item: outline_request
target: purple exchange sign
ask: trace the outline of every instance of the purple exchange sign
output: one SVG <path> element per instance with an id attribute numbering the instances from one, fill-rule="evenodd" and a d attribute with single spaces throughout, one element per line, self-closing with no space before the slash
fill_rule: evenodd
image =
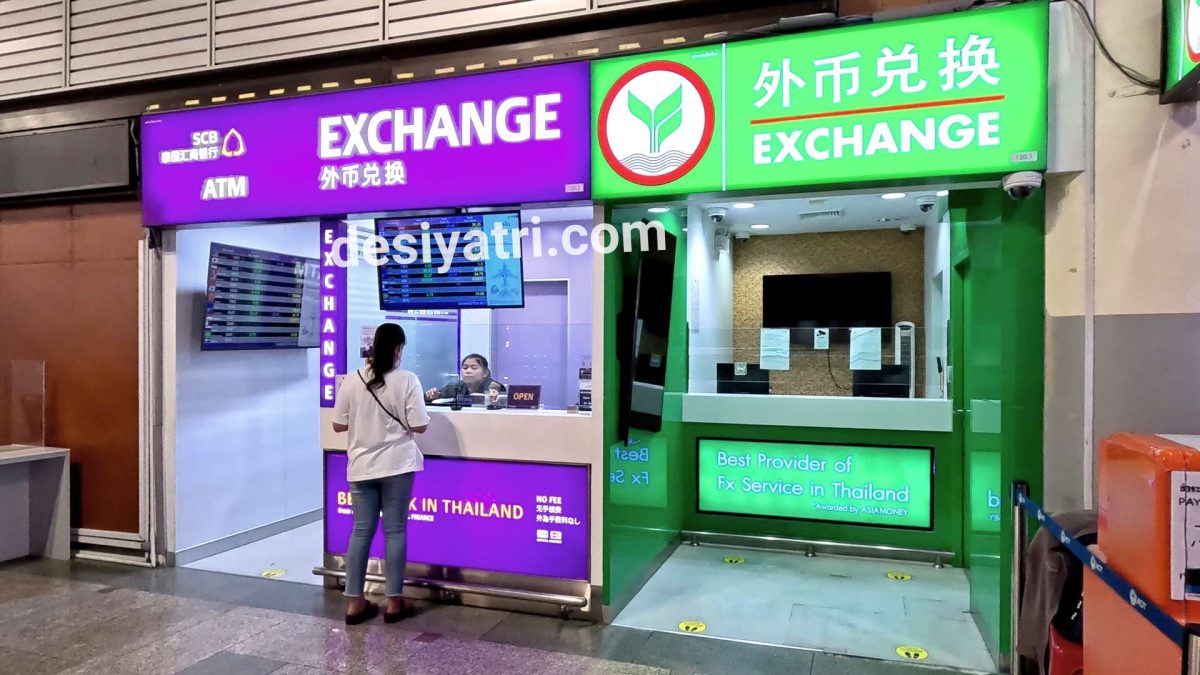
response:
<path id="1" fill-rule="evenodd" d="M 143 220 L 149 226 L 301 217 L 441 207 L 463 207 L 590 198 L 590 65 L 582 62 L 424 82 L 144 116 L 141 125 Z"/>
<path id="2" fill-rule="evenodd" d="M 425 470 L 417 474 L 407 527 L 408 560 L 413 563 L 576 580 L 589 580 L 590 492 L 587 466 L 425 457 Z M 347 460 L 345 452 L 325 452 L 325 552 L 344 556 L 353 523 L 349 484 L 345 479 Z M 381 528 L 372 543 L 371 556 L 383 558 L 384 550 Z"/>
<path id="3" fill-rule="evenodd" d="M 346 222 L 333 220 L 322 220 L 320 227 L 321 242 L 319 335 L 320 357 L 320 407 L 334 407 L 337 388 L 337 376 L 345 373 L 347 369 L 346 328 L 347 317 L 346 308 L 346 268 L 335 264 L 332 255 L 335 240 L 346 237 L 348 228 Z"/>

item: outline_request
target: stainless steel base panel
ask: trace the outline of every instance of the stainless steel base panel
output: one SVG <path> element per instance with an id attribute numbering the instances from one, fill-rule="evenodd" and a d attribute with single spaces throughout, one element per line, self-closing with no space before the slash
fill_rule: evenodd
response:
<path id="1" fill-rule="evenodd" d="M 594 622 L 603 622 L 601 587 L 582 581 L 576 581 L 411 564 L 406 573 L 404 596 L 409 599 L 545 615 Z M 314 574 L 323 577 L 327 588 L 344 588 L 345 570 L 344 558 L 340 556 L 325 556 L 325 566 L 312 569 Z M 381 561 L 371 560 L 367 572 L 368 591 L 382 591 Z"/>
<path id="2" fill-rule="evenodd" d="M 681 536 L 684 544 L 698 545 L 703 544 L 752 549 L 802 553 L 810 556 L 821 555 L 838 555 L 895 560 L 930 564 L 936 567 L 951 566 L 955 561 L 955 555 L 948 551 L 936 551 L 899 547 L 881 546 L 817 540 L 810 540 L 768 536 L 727 534 L 698 531 L 682 531 Z"/>

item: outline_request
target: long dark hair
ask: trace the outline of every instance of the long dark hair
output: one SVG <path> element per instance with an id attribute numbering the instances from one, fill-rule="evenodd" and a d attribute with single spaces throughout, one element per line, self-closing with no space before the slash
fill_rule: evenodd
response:
<path id="1" fill-rule="evenodd" d="M 378 389 L 384 385 L 384 376 L 396 367 L 396 350 L 406 344 L 406 336 L 402 327 L 394 323 L 385 323 L 378 326 L 375 333 L 372 351 L 371 370 L 372 376 L 368 383 L 369 389 Z"/>

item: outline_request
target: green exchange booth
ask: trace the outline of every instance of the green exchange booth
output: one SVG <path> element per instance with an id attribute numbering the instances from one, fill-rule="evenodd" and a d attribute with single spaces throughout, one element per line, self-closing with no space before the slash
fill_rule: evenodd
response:
<path id="1" fill-rule="evenodd" d="M 646 233 L 648 249 L 606 257 L 604 394 L 628 414 L 606 416 L 604 600 L 610 619 L 622 625 L 991 671 L 1007 654 L 1008 551 L 1012 525 L 1004 485 L 1021 478 L 1040 495 L 1043 392 L 1043 194 L 1038 188 L 1046 162 L 1048 4 L 1029 2 L 947 15 L 597 61 L 592 67 L 594 199 L 604 202 L 609 223 L 661 221 L 667 234 Z"/>

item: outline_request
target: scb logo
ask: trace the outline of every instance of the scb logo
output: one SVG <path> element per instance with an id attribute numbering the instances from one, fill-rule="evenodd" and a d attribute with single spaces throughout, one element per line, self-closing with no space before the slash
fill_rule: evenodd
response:
<path id="1" fill-rule="evenodd" d="M 641 186 L 660 186 L 676 181 L 689 173 L 702 159 L 712 140 L 715 118 L 713 97 L 706 84 L 696 72 L 684 65 L 670 61 L 652 61 L 632 68 L 618 79 L 608 92 L 600 108 L 597 130 L 600 149 L 608 165 L 622 178 Z"/>

